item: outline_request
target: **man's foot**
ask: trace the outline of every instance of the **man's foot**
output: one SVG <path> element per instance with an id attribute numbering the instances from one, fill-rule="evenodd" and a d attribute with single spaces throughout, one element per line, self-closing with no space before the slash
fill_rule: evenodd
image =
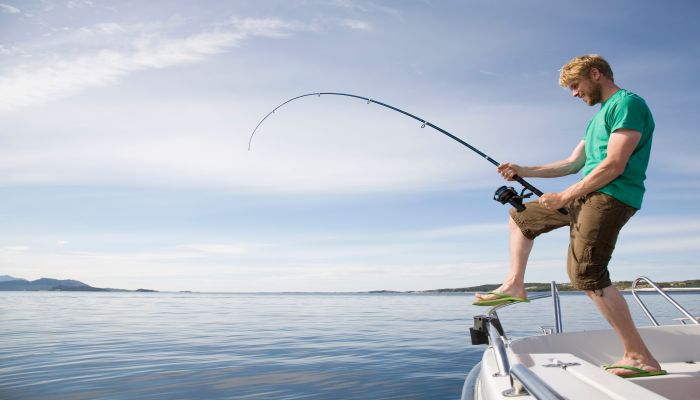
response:
<path id="1" fill-rule="evenodd" d="M 496 296 L 496 299 L 490 300 L 476 300 L 471 304 L 478 306 L 495 306 L 503 304 L 521 302 L 529 302 L 528 298 L 522 297 L 517 297 L 492 291 L 492 292 L 487 293 L 492 296 Z"/>
<path id="2" fill-rule="evenodd" d="M 634 377 L 660 375 L 667 373 L 662 370 L 660 365 L 654 358 L 646 357 L 623 357 L 622 359 L 610 365 L 604 367 L 606 371 L 621 377 Z M 614 368 L 618 366 L 621 368 Z"/>
<path id="3" fill-rule="evenodd" d="M 520 288 L 506 287 L 502 286 L 488 293 L 483 293 L 479 292 L 475 293 L 475 301 L 481 301 L 496 300 L 504 297 L 503 295 L 509 296 L 517 298 L 527 299 L 527 294 L 524 288 Z"/>

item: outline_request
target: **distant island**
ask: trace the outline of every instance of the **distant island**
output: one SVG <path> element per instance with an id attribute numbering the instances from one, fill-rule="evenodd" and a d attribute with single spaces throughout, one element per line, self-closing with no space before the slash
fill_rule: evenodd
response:
<path id="1" fill-rule="evenodd" d="M 0 291 L 71 291 L 94 292 L 157 292 L 156 290 L 146 289 L 128 290 L 124 289 L 104 288 L 97 288 L 76 280 L 63 280 L 47 278 L 42 278 L 32 281 L 27 280 L 6 275 L 0 276 Z"/>
<path id="2" fill-rule="evenodd" d="M 77 280 L 63 280 L 47 278 L 43 278 L 31 281 L 6 275 L 0 275 L 0 291 L 72 291 L 95 292 L 158 292 L 157 290 L 147 289 L 128 290 L 122 289 L 93 287 Z M 453 293 L 476 292 L 487 292 L 498 288 L 500 284 L 485 284 L 481 285 L 459 288 L 450 288 L 406 291 L 384 290 L 377 290 L 355 293 L 385 294 L 399 293 Z M 700 279 L 694 280 L 655 282 L 661 288 L 673 291 L 700 291 Z M 550 283 L 535 283 L 525 283 L 527 292 L 545 292 L 551 290 Z M 612 282 L 615 287 L 622 291 L 630 290 L 633 281 Z M 559 283 L 556 288 L 561 292 L 567 292 L 578 291 L 569 283 Z M 649 289 L 650 285 L 643 282 L 637 286 L 640 290 Z M 188 290 L 184 290 L 179 293 L 194 293 Z"/>
<path id="3" fill-rule="evenodd" d="M 692 280 L 661 282 L 655 282 L 660 288 L 674 290 L 700 290 L 700 279 Z M 486 292 L 491 291 L 499 287 L 499 284 L 485 284 L 483 285 L 460 288 L 437 289 L 421 291 L 421 292 L 432 293 L 467 292 Z M 551 290 L 551 283 L 525 283 L 527 292 L 542 292 Z M 622 291 L 631 289 L 632 281 L 619 281 L 613 282 L 613 286 Z M 559 283 L 556 288 L 561 292 L 568 291 L 578 291 L 569 283 Z M 652 287 L 643 281 L 636 287 L 640 289 L 650 288 Z M 385 293 L 388 291 L 375 291 L 371 293 Z"/>

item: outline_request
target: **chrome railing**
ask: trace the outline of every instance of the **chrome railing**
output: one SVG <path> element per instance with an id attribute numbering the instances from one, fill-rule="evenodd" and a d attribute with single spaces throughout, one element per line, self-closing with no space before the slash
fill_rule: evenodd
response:
<path id="1" fill-rule="evenodd" d="M 503 377 L 509 375 L 511 371 L 510 363 L 506 351 L 508 338 L 501 326 L 497 311 L 498 310 L 518 303 L 505 303 L 490 308 L 488 312 L 487 325 L 486 329 L 489 337 L 489 344 L 492 346 L 498 372 L 495 376 Z M 559 300 L 559 294 L 556 286 L 556 282 L 552 281 L 550 293 L 546 293 L 538 296 L 530 297 L 530 301 L 546 298 L 552 296 L 555 314 L 555 327 L 556 333 L 562 333 L 561 310 Z"/>
<path id="2" fill-rule="evenodd" d="M 651 280 L 647 277 L 641 276 L 632 283 L 631 291 L 633 296 L 644 312 L 651 321 L 654 326 L 659 326 L 659 324 L 652 314 L 643 302 L 636 292 L 637 288 L 636 287 L 641 281 L 645 281 L 647 283 L 657 292 L 668 301 L 686 317 L 692 323 L 700 325 L 700 321 L 696 317 L 692 316 L 689 312 L 673 299 L 669 296 Z"/>
<path id="3" fill-rule="evenodd" d="M 521 364 L 514 364 L 510 371 L 511 381 L 511 389 L 506 390 L 503 395 L 507 397 L 524 395 L 528 393 L 538 400 L 562 400 L 564 398 L 548 385 L 540 378 L 523 365 Z"/>
<path id="4" fill-rule="evenodd" d="M 551 281 L 551 294 L 553 301 L 554 314 L 555 322 L 555 333 L 562 333 L 563 331 L 561 315 L 561 309 L 560 304 L 559 293 L 555 281 Z"/>
<path id="5" fill-rule="evenodd" d="M 488 325 L 488 331 L 490 344 L 492 345 L 498 370 L 498 374 L 494 375 L 502 377 L 508 376 L 510 372 L 510 365 L 506 350 L 506 339 L 491 321 Z"/>

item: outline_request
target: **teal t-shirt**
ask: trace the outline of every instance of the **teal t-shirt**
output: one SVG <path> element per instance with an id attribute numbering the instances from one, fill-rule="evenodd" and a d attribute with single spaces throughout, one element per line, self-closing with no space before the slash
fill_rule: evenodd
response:
<path id="1" fill-rule="evenodd" d="M 644 182 L 650 154 L 653 133 L 655 126 L 652 115 L 645 101 L 640 96 L 621 88 L 603 103 L 600 109 L 588 124 L 585 137 L 585 147 L 586 161 L 582 171 L 584 177 L 588 174 L 606 158 L 608 142 L 611 134 L 619 129 L 631 129 L 641 132 L 642 136 L 631 156 L 623 173 L 607 185 L 598 190 L 611 196 L 637 209 L 641 208 L 642 201 L 645 190 Z"/>

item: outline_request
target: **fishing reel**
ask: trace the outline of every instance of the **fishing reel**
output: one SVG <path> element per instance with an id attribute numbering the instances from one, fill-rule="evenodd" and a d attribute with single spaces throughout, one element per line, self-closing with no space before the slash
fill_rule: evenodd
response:
<path id="1" fill-rule="evenodd" d="M 519 212 L 523 212 L 526 208 L 523 204 L 523 199 L 531 197 L 534 193 L 525 193 L 526 189 L 524 187 L 520 194 L 512 187 L 504 186 L 499 187 L 494 194 L 494 199 L 504 205 L 508 203 L 512 206 Z"/>

